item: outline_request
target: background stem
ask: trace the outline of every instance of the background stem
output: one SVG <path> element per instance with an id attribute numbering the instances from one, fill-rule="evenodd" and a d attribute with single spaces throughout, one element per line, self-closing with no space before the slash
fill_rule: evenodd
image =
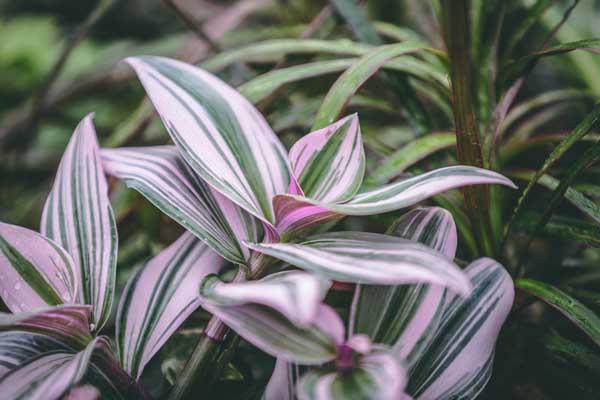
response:
<path id="1" fill-rule="evenodd" d="M 457 158 L 460 164 L 481 167 L 485 166 L 483 158 L 478 127 L 474 111 L 472 90 L 472 70 L 470 48 L 470 26 L 468 0 L 441 0 L 441 18 L 443 34 L 450 61 L 450 74 L 452 93 L 453 109 L 457 142 Z M 477 237 L 479 250 L 482 254 L 493 257 L 496 253 L 496 245 L 493 239 L 490 222 L 489 207 L 490 198 L 488 186 L 479 185 L 474 187 L 468 187 L 463 190 L 466 208 Z"/>

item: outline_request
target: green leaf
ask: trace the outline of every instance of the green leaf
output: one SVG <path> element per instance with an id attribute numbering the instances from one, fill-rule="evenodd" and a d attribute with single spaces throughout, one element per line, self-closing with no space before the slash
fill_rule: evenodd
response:
<path id="1" fill-rule="evenodd" d="M 402 147 L 384 160 L 366 179 L 365 186 L 372 186 L 384 184 L 403 173 L 407 168 L 431 154 L 442 149 L 450 147 L 456 144 L 456 136 L 452 133 L 439 133 L 437 134 L 432 134 L 418 138 Z"/>
<path id="2" fill-rule="evenodd" d="M 600 247 L 600 228 L 597 224 L 593 224 L 571 218 L 559 216 L 554 216 L 542 227 L 539 226 L 540 215 L 533 216 L 528 213 L 523 216 L 518 218 L 515 224 L 516 228 L 523 230 L 531 234 L 538 234 L 542 236 L 561 239 L 567 241 L 575 241 L 582 242 L 595 247 Z"/>
<path id="3" fill-rule="evenodd" d="M 519 198 L 511 216 L 511 218 L 506 226 L 504 234 L 504 241 L 508 236 L 516 216 L 518 215 L 529 196 L 532 189 L 537 182 L 548 170 L 553 165 L 577 142 L 592 130 L 592 129 L 600 119 L 600 104 L 597 104 L 592 112 L 579 124 L 575 128 L 568 136 L 564 138 L 561 142 L 546 159 L 541 167 L 536 172 L 527 185 Z"/>
<path id="4" fill-rule="evenodd" d="M 600 48 L 600 39 L 587 39 L 566 43 L 564 43 L 541 50 L 520 58 L 506 66 L 505 69 L 500 72 L 500 77 L 499 79 L 503 86 L 506 87 L 525 72 L 533 66 L 540 58 L 550 56 L 557 55 L 581 49 L 596 49 Z"/>
<path id="5" fill-rule="evenodd" d="M 516 281 L 516 286 L 523 291 L 532 295 L 554 308 L 570 320 L 587 335 L 596 345 L 600 346 L 600 317 L 580 302 L 552 285 L 542 282 L 530 279 L 520 279 Z"/>
<path id="6" fill-rule="evenodd" d="M 237 49 L 222 52 L 214 57 L 201 64 L 202 68 L 212 72 L 217 72 L 230 65 L 236 62 L 255 62 L 276 61 L 290 54 L 324 54 L 362 56 L 369 51 L 372 47 L 345 39 L 337 40 L 301 39 L 277 39 L 257 43 Z"/>
<path id="7" fill-rule="evenodd" d="M 330 89 L 322 103 L 313 124 L 313 131 L 331 124 L 336 120 L 349 100 L 360 87 L 388 61 L 401 55 L 425 49 L 422 44 L 408 42 L 406 43 L 380 46 L 368 53 L 342 74 Z"/>
<path id="8" fill-rule="evenodd" d="M 600 207 L 593 201 L 585 196 L 585 195 L 571 186 L 565 191 L 564 195 L 567 200 L 589 217 L 598 223 L 600 223 Z M 543 174 L 540 178 L 537 183 L 551 190 L 556 190 L 560 183 L 560 181 L 547 174 Z M 533 175 L 533 172 L 517 172 L 514 176 L 527 180 L 530 180 Z"/>

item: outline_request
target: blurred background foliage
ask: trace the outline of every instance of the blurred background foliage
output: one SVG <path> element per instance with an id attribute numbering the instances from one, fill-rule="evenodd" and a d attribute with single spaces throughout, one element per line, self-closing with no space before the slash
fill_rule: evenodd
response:
<path id="1" fill-rule="evenodd" d="M 367 0 L 352 8 L 342 7 L 351 1 L 294 0 L 121 0 L 4 0 L 0 2 L 0 220 L 35 229 L 62 152 L 78 120 L 92 111 L 101 144 L 109 147 L 168 143 L 168 136 L 152 110 L 132 72 L 118 60 L 131 55 L 158 54 L 202 64 L 236 87 L 268 72 L 306 63 L 339 59 L 349 40 L 374 44 L 416 39 L 443 50 L 436 1 L 404 0 Z M 501 127 L 498 141 L 489 142 L 495 110 L 512 81 L 501 74 L 516 59 L 540 50 L 549 37 L 551 45 L 600 37 L 600 1 L 472 0 L 473 80 L 481 83 L 475 92 L 476 114 L 490 166 L 512 177 L 522 188 L 561 140 L 588 114 L 600 96 L 600 57 L 595 44 L 589 52 L 574 51 L 542 59 L 529 74 L 518 73 L 526 79 Z M 455 163 L 453 120 L 448 84 L 447 59 L 423 52 L 400 65 L 396 75 L 408 80 L 403 93 L 390 83 L 390 75 L 377 73 L 350 101 L 346 112 L 358 111 L 368 153 L 368 171 L 365 186 L 382 183 L 417 172 Z M 554 285 L 595 312 L 600 312 L 600 166 L 593 164 L 570 186 L 586 199 L 567 197 L 547 224 L 538 230 L 536 213 L 542 212 L 559 180 L 598 137 L 597 128 L 573 146 L 534 189 L 523 212 L 515 222 L 514 232 L 500 257 L 512 272 L 524 261 L 525 275 Z M 600 353 L 598 345 L 563 316 L 520 292 L 514 310 L 501 336 L 493 379 L 482 397 L 493 399 L 532 399 L 597 398 L 600 391 Z M 314 67 L 308 78 L 279 85 L 277 75 L 268 75 L 243 93 L 253 98 L 286 145 L 309 131 L 321 102 L 343 68 L 324 71 Z M 121 288 L 134 267 L 177 237 L 182 229 L 133 191 L 111 181 L 111 194 L 118 222 L 120 243 L 118 281 Z M 182 366 L 207 315 L 197 312 L 154 360 L 143 377 L 153 392 L 160 395 Z M 273 360 L 243 344 L 217 388 L 232 398 L 253 397 L 269 375 Z M 460 191 L 436 197 L 435 202 L 452 210 L 461 228 L 460 259 L 469 260 L 480 254 L 461 206 Z M 343 229 L 383 231 L 401 212 L 374 218 L 351 218 L 343 221 Z M 496 209 L 501 231 L 515 205 L 518 193 L 502 192 Z M 338 40 L 327 50 L 298 51 L 298 39 Z M 258 42 L 285 38 L 294 40 L 267 48 L 255 48 Z M 332 294 L 332 302 L 347 303 L 351 293 L 340 289 Z M 535 234 L 523 261 L 518 243 Z M 352 56 L 361 55 L 360 49 L 346 52 Z M 369 26 L 361 25 L 366 15 Z"/>

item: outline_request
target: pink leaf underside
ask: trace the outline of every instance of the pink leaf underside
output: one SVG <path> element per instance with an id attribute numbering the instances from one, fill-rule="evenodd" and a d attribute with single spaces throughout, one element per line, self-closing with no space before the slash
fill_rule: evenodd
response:
<path id="1" fill-rule="evenodd" d="M 295 235 L 316 225 L 336 221 L 345 215 L 330 211 L 320 206 L 309 203 L 287 195 L 279 195 L 274 197 L 273 201 L 276 217 L 276 228 L 280 235 Z"/>

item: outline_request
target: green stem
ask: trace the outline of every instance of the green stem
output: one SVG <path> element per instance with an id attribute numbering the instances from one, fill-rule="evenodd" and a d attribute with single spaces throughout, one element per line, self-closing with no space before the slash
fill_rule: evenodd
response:
<path id="1" fill-rule="evenodd" d="M 221 320 L 213 316 L 207 324 L 202 335 L 187 362 L 181 375 L 177 381 L 169 396 L 169 400 L 178 400 L 190 398 L 192 393 L 196 393 L 198 388 L 205 391 L 220 374 L 232 357 L 240 340 L 239 336 L 228 328 Z M 251 259 L 248 266 L 240 267 L 233 280 L 238 281 L 249 279 L 260 279 L 266 270 L 276 260 L 257 252 Z"/>
<path id="2" fill-rule="evenodd" d="M 472 63 L 470 51 L 470 26 L 468 0 L 441 0 L 441 18 L 443 34 L 447 49 L 450 62 L 450 75 L 452 91 L 453 108 L 457 141 L 457 158 L 460 164 L 484 167 L 483 157 L 478 127 L 474 111 L 472 89 Z M 468 187 L 463 190 L 466 208 L 479 241 L 480 253 L 493 257 L 496 253 L 496 245 L 493 239 L 490 223 L 489 206 L 489 187 L 480 185 L 475 187 Z"/>
<path id="3" fill-rule="evenodd" d="M 187 362 L 176 384 L 169 395 L 169 400 L 178 400 L 190 397 L 201 384 L 206 390 L 206 385 L 215 375 L 214 362 L 220 354 L 220 350 L 223 339 L 229 330 L 218 318 L 212 317 Z"/>

